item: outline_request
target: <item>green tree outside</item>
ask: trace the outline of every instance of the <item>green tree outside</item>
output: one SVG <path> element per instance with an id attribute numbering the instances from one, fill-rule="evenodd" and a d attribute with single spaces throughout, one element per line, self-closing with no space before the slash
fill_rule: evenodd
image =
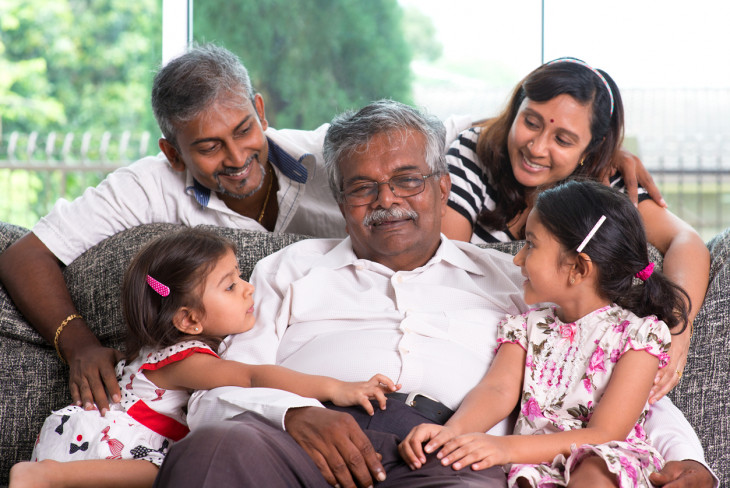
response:
<path id="1" fill-rule="evenodd" d="M 66 132 L 74 134 L 70 160 L 79 162 L 83 133 L 91 133 L 91 149 L 84 159 L 99 160 L 98 148 L 104 131 L 113 134 L 107 153 L 108 160 L 130 160 L 119 148 L 121 132 L 131 131 L 133 140 L 146 131 L 152 135 L 148 151 L 155 151 L 158 129 L 148 101 L 153 77 L 161 59 L 161 0 L 0 0 L 0 162 L 5 158 L 11 132 L 19 132 L 18 148 L 25 148 L 31 132 L 39 133 L 37 148 L 31 155 L 20 150 L 17 159 L 44 162 L 44 138 L 55 131 L 57 153 Z M 208 0 L 195 2 L 195 41 L 219 43 L 239 55 L 248 68 L 255 88 L 264 95 L 269 122 L 276 127 L 313 129 L 343 110 L 358 108 L 378 98 L 388 98 L 412 104 L 410 62 L 413 54 L 406 37 L 421 40 L 413 50 L 419 57 L 432 59 L 439 53 L 432 24 L 410 12 L 404 13 L 396 0 L 309 0 L 303 3 L 286 0 Z M 86 187 L 96 185 L 104 175 L 0 169 L 0 219 L 29 227 L 50 209 L 58 197 L 76 198 Z"/>
<path id="2" fill-rule="evenodd" d="M 260 0 L 255 2 L 238 0 L 222 3 L 210 1 L 196 3 L 194 7 L 194 36 L 197 42 L 212 42 L 224 46 L 239 56 L 249 71 L 254 88 L 264 96 L 268 121 L 276 127 L 311 129 L 329 121 L 334 115 L 347 109 L 358 108 L 376 99 L 391 98 L 407 103 L 412 102 L 411 91 L 410 51 L 403 34 L 401 9 L 396 0 L 311 0 L 304 2 L 292 2 L 288 0 Z"/>

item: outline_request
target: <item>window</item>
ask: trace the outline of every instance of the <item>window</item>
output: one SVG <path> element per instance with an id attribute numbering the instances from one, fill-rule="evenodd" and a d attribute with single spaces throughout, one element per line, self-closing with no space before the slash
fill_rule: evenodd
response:
<path id="1" fill-rule="evenodd" d="M 718 52 L 725 43 L 724 25 L 730 6 L 707 0 L 698 0 L 690 5 L 674 0 L 664 2 L 552 0 L 501 2 L 478 0 L 310 0 L 301 3 L 282 0 L 205 0 L 161 0 L 76 2 L 47 0 L 31 2 L 11 1 L 0 4 L 0 146 L 0 198 L 0 219 L 28 226 L 49 210 L 57 196 L 73 197 L 100 179 L 109 168 L 135 160 L 141 154 L 156 153 L 157 128 L 148 103 L 152 76 L 160 61 L 182 51 L 189 39 L 222 44 L 239 55 L 248 68 L 255 88 L 265 96 L 268 121 L 274 126 L 310 129 L 330 120 L 333 115 L 385 96 L 424 107 L 443 118 L 455 113 L 469 113 L 478 119 L 499 113 L 516 82 L 543 61 L 570 54 L 607 71 L 620 86 L 627 114 L 625 146 L 639 155 L 655 177 L 673 211 L 693 225 L 707 239 L 730 225 L 730 148 L 730 59 Z M 69 169 L 97 170 L 90 178 Z M 34 171 L 17 171 L 19 163 Z"/>

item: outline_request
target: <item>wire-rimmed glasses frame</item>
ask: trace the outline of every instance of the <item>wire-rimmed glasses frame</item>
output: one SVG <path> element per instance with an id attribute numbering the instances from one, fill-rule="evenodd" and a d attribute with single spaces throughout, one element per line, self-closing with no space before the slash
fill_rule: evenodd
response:
<path id="1" fill-rule="evenodd" d="M 378 199 L 381 185 L 387 185 L 395 197 L 400 198 L 412 197 L 421 193 L 425 190 L 425 182 L 428 178 L 441 175 L 441 172 L 436 171 L 426 175 L 419 173 L 410 173 L 397 175 L 383 182 L 379 182 L 372 180 L 360 180 L 348 185 L 341 190 L 341 196 L 345 203 L 351 206 L 361 206 L 370 204 L 374 202 Z"/>

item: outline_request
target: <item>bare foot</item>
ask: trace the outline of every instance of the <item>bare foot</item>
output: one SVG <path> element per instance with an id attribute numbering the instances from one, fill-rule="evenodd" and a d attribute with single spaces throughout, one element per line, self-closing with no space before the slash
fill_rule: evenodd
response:
<path id="1" fill-rule="evenodd" d="M 45 460 L 38 462 L 22 462 L 14 465 L 10 471 L 9 488 L 51 488 L 54 486 L 52 476 L 55 466 L 59 462 L 51 460 Z"/>

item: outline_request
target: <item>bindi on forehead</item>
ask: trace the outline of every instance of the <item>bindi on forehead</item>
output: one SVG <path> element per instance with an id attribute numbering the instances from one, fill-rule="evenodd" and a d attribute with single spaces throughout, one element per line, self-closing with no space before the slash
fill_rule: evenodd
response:
<path id="1" fill-rule="evenodd" d="M 552 123 L 554 123 L 554 119 L 551 118 L 550 121 Z"/>

